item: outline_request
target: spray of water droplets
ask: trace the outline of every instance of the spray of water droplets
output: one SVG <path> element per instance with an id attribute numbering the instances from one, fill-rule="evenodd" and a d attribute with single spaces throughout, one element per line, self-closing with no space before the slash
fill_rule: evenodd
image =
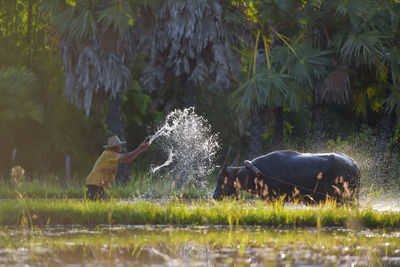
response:
<path id="1" fill-rule="evenodd" d="M 190 181 L 200 185 L 205 183 L 205 177 L 211 173 L 215 169 L 214 161 L 219 148 L 218 139 L 218 135 L 212 132 L 212 130 L 206 119 L 196 114 L 193 107 L 182 110 L 177 109 L 173 111 L 166 117 L 165 121 L 149 139 L 150 143 L 156 142 L 164 153 L 168 155 L 167 160 L 162 164 L 151 169 L 150 172 L 153 173 L 163 170 L 167 175 L 176 180 L 177 187 L 182 187 Z"/>
<path id="2" fill-rule="evenodd" d="M 308 147 L 308 150 L 314 152 L 340 152 L 349 156 L 355 160 L 360 168 L 361 176 L 361 185 L 359 197 L 359 203 L 361 207 L 371 207 L 376 210 L 383 211 L 391 210 L 392 211 L 400 211 L 400 196 L 399 192 L 400 186 L 399 179 L 395 173 L 397 173 L 395 164 L 383 165 L 381 161 L 377 160 L 377 153 L 375 147 L 375 139 L 364 139 L 366 140 L 358 139 L 352 141 L 354 142 L 346 142 L 344 141 L 336 143 L 329 143 L 329 146 L 324 146 L 320 147 L 316 145 Z"/>

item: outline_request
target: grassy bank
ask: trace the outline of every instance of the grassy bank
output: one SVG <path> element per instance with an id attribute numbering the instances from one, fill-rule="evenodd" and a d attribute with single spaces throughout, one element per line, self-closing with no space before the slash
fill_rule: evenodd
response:
<path id="1" fill-rule="evenodd" d="M 149 177 L 145 174 L 141 175 L 136 175 L 127 184 L 119 185 L 114 183 L 112 189 L 105 189 L 108 196 L 115 199 L 119 198 L 125 199 L 133 197 L 154 198 L 158 198 L 175 195 L 184 198 L 198 198 L 201 196 L 206 196 L 208 192 L 212 191 L 214 187 L 213 180 L 208 182 L 209 185 L 199 188 L 191 184 L 187 185 L 181 189 L 176 188 L 174 182 L 170 179 L 154 177 Z M 70 183 L 68 186 L 64 186 L 52 179 L 43 179 L 39 181 L 26 181 L 17 185 L 9 183 L 0 183 L 0 199 L 17 199 L 21 198 L 42 199 L 69 199 L 84 198 L 85 194 L 85 188 L 84 181 L 80 182 L 75 181 Z"/>
<path id="2" fill-rule="evenodd" d="M 349 206 L 337 207 L 334 202 L 318 206 L 287 207 L 282 203 L 276 202 L 272 204 L 263 202 L 247 202 L 225 201 L 221 202 L 207 201 L 195 201 L 191 202 L 171 201 L 164 203 L 157 203 L 146 201 L 122 202 L 113 200 L 109 202 L 91 202 L 75 200 L 4 200 L 0 202 L 0 224 L 5 225 L 80 224 L 88 225 L 109 224 L 129 224 L 133 225 L 150 224 L 220 225 L 265 225 L 294 227 L 299 226 L 310 226 L 314 227 L 327 226 L 382 228 L 400 228 L 400 212 L 390 211 L 382 212 L 367 208 L 360 209 Z"/>

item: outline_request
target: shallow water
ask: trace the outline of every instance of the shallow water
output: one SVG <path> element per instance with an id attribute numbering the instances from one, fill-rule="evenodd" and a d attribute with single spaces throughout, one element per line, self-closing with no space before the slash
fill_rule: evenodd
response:
<path id="1" fill-rule="evenodd" d="M 400 266 L 400 230 L 369 230 L 357 231 L 340 228 L 299 228 L 295 229 L 262 227 L 190 226 L 167 226 L 163 225 L 151 226 L 116 226 L 104 225 L 92 228 L 76 225 L 67 227 L 63 226 L 49 226 L 41 228 L 0 228 L 0 265 L 11 265 L 52 266 L 62 265 L 77 266 L 236 266 L 374 266 L 378 265 L 391 266 Z"/>

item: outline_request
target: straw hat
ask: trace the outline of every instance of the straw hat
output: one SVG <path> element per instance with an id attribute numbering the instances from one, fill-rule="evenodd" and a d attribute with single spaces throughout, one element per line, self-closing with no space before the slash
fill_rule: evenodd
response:
<path id="1" fill-rule="evenodd" d="M 114 135 L 116 136 L 109 137 L 108 140 L 108 144 L 103 146 L 104 148 L 108 148 L 118 146 L 126 143 L 125 141 L 121 141 L 118 137 L 118 136 Z"/>

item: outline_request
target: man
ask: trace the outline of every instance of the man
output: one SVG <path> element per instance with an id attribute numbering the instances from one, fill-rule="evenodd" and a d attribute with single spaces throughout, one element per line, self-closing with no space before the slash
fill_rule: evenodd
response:
<path id="1" fill-rule="evenodd" d="M 118 163 L 129 163 L 135 159 L 140 153 L 148 149 L 150 144 L 145 141 L 140 144 L 138 148 L 126 154 L 121 154 L 122 149 L 122 145 L 127 142 L 121 142 L 118 136 L 113 136 L 108 139 L 108 144 L 104 146 L 105 150 L 96 162 L 92 170 L 88 176 L 86 180 L 86 197 L 91 200 L 102 199 L 106 199 L 106 195 L 103 187 L 111 188 L 112 183 L 115 179 L 118 167 Z"/>

